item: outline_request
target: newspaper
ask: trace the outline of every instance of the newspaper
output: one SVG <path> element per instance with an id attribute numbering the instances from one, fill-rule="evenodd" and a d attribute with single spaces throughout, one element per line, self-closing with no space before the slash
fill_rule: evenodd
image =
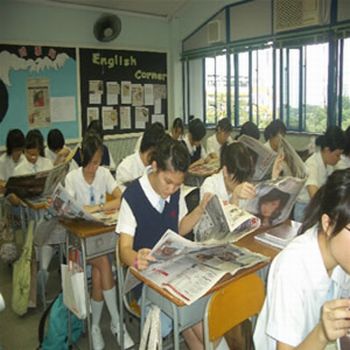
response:
<path id="1" fill-rule="evenodd" d="M 254 238 L 259 241 L 277 248 L 282 249 L 287 246 L 287 245 L 292 239 L 296 237 L 301 226 L 301 223 L 291 220 L 291 222 L 287 222 L 272 228 L 263 233 L 257 234 Z"/>
<path id="2" fill-rule="evenodd" d="M 113 209 L 113 212 L 108 213 L 103 211 L 94 213 L 89 213 L 80 205 L 77 202 L 67 191 L 61 184 L 58 184 L 52 195 L 51 205 L 49 209 L 50 213 L 54 216 L 62 217 L 68 219 L 79 219 L 103 224 L 107 226 L 116 224 L 118 217 L 118 211 Z"/>
<path id="3" fill-rule="evenodd" d="M 220 242 L 234 242 L 256 229 L 260 226 L 260 219 L 235 205 L 220 200 L 217 195 L 214 195 L 208 203 L 205 211 L 194 230 L 195 236 L 195 240 L 198 242 L 205 242 L 209 243 Z"/>
<path id="4" fill-rule="evenodd" d="M 304 163 L 293 147 L 286 139 L 282 137 L 281 140 L 280 147 L 283 152 L 284 156 L 283 173 L 284 176 L 291 176 L 304 179 L 307 175 L 305 165 Z"/>
<path id="5" fill-rule="evenodd" d="M 251 154 L 254 163 L 255 169 L 253 176 L 252 181 L 258 181 L 272 177 L 271 176 L 273 164 L 276 158 L 277 154 L 273 151 L 268 148 L 259 141 L 249 136 L 245 135 L 241 135 L 238 139 L 238 141 L 242 142 L 248 149 Z"/>
<path id="6" fill-rule="evenodd" d="M 159 241 L 152 250 L 151 254 L 156 260 L 145 270 L 138 272 L 144 277 L 158 286 L 164 289 L 187 305 L 192 303 L 201 297 L 217 283 L 222 277 L 228 273 L 232 275 L 241 270 L 269 260 L 269 258 L 260 254 L 251 252 L 247 249 L 228 244 L 210 245 L 190 241 L 182 237 L 171 230 L 167 230 Z M 141 281 L 134 283 L 129 282 L 132 278 L 130 273 L 127 276 L 125 293 Z"/>
<path id="7" fill-rule="evenodd" d="M 240 207 L 261 219 L 261 226 L 274 226 L 285 221 L 289 217 L 295 203 L 298 195 L 304 184 L 305 179 L 296 178 L 296 177 L 287 176 L 287 177 L 280 178 L 273 180 L 267 180 L 259 182 L 256 186 L 256 195 L 253 199 L 240 201 Z"/>
<path id="8" fill-rule="evenodd" d="M 200 187 L 203 182 L 205 178 L 217 172 L 218 172 L 220 166 L 220 162 L 218 158 L 213 158 L 208 161 L 201 164 L 193 165 L 191 165 L 186 175 L 186 177 L 184 183 L 189 186 L 193 186 Z"/>

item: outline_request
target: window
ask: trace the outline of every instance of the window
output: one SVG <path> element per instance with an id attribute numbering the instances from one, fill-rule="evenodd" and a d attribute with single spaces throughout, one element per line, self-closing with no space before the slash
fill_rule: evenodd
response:
<path id="1" fill-rule="evenodd" d="M 348 39 L 343 39 L 343 59 L 341 63 L 342 65 L 342 76 L 340 80 L 342 84 L 341 89 L 342 94 L 341 97 L 341 125 L 344 130 L 350 126 L 350 38 L 346 38 Z"/>

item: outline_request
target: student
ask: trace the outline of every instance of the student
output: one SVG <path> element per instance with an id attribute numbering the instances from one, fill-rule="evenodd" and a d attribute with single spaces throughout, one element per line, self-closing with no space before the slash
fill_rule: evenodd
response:
<path id="1" fill-rule="evenodd" d="M 315 194 L 320 187 L 326 182 L 327 178 L 332 172 L 334 167 L 339 160 L 345 146 L 345 140 L 344 133 L 338 126 L 329 126 L 324 135 L 319 136 L 316 140 L 316 145 L 319 146 L 320 150 L 316 152 L 307 159 L 305 163 L 306 169 L 308 176 L 304 186 L 299 195 L 294 210 L 294 220 L 302 222 L 304 210 L 309 201 Z"/>
<path id="2" fill-rule="evenodd" d="M 107 146 L 103 144 L 103 153 L 101 162 L 101 166 L 105 166 L 111 170 L 115 170 L 116 166 L 111 153 Z M 92 132 L 98 135 L 102 140 L 103 142 L 103 129 L 99 120 L 92 120 L 88 126 L 86 130 L 86 134 Z M 81 151 L 79 148 L 73 158 L 79 167 L 80 166 L 82 165 L 81 155 Z"/>
<path id="3" fill-rule="evenodd" d="M 280 139 L 285 136 L 287 130 L 285 125 L 281 120 L 277 119 L 269 123 L 269 125 L 265 128 L 264 133 L 264 137 L 266 142 L 265 145 L 266 146 L 270 149 L 277 153 L 279 151 L 280 143 Z"/>
<path id="4" fill-rule="evenodd" d="M 222 201 L 226 201 L 238 205 L 240 199 L 250 199 L 255 197 L 255 186 L 247 181 L 251 179 L 254 172 L 254 165 L 249 151 L 245 145 L 236 141 L 228 145 L 223 145 L 220 160 L 220 170 L 218 173 L 206 178 L 201 186 L 200 191 L 201 199 L 205 193 L 217 194 Z"/>
<path id="5" fill-rule="evenodd" d="M 164 125 L 159 122 L 150 123 L 148 122 L 147 121 L 145 130 L 146 130 L 151 127 L 155 128 L 155 127 L 160 130 L 162 128 L 165 133 Z M 144 133 L 142 133 L 137 140 L 135 145 L 134 150 L 135 153 L 140 151 L 141 144 Z"/>
<path id="6" fill-rule="evenodd" d="M 237 139 L 242 135 L 246 135 L 258 140 L 260 139 L 260 132 L 256 124 L 250 121 L 248 121 L 243 124 L 243 126 L 242 124 L 239 134 L 234 138 Z"/>
<path id="7" fill-rule="evenodd" d="M 165 133 L 163 125 L 160 123 L 154 123 L 148 128 L 144 132 L 139 150 L 123 159 L 121 163 L 118 165 L 116 173 L 116 178 L 118 186 L 123 192 L 126 186 L 132 181 L 144 174 L 146 168 L 150 163 L 150 158 L 159 140 L 163 137 Z"/>
<path id="8" fill-rule="evenodd" d="M 348 249 L 350 242 L 350 233 L 348 228 L 350 221 L 350 170 L 338 170 L 332 174 L 311 200 L 306 210 L 305 220 L 300 231 L 300 235 L 291 242 L 273 261 L 269 272 L 266 297 L 262 310 L 259 315 L 254 335 L 254 341 L 256 349 L 263 350 L 278 350 L 301 349 L 320 350 L 326 348 L 327 344 L 349 333 L 350 327 L 350 263 Z"/>
<path id="9" fill-rule="evenodd" d="M 83 139 L 82 148 L 82 167 L 74 170 L 66 176 L 65 186 L 70 195 L 73 197 L 90 212 L 102 211 L 114 209 L 118 208 L 120 204 L 120 192 L 114 179 L 109 170 L 101 166 L 103 151 L 103 142 L 95 133 L 87 133 Z M 111 317 L 111 333 L 116 334 L 119 343 L 119 322 L 124 322 L 119 317 L 116 300 L 116 288 L 108 255 L 102 256 L 90 259 L 88 263 L 92 265 L 92 286 L 91 299 L 92 321 L 92 337 L 94 350 L 99 350 L 104 348 L 104 341 L 101 332 L 100 326 L 100 321 L 104 303 L 105 300 Z M 134 345 L 133 341 L 124 325 L 125 347 L 128 348 Z M 114 199 L 110 201 L 106 202 L 106 193 L 110 194 Z"/>
<path id="10" fill-rule="evenodd" d="M 232 142 L 232 138 L 230 136 L 233 128 L 231 123 L 229 119 L 228 118 L 224 118 L 220 120 L 219 120 L 217 124 L 215 133 L 207 139 L 206 150 L 208 154 L 212 154 L 216 156 L 214 157 L 219 157 L 221 148 L 226 142 L 230 143 Z"/>
<path id="11" fill-rule="evenodd" d="M 5 190 L 5 186 L 8 179 L 13 175 L 15 167 L 24 159 L 23 151 L 25 144 L 25 137 L 21 130 L 17 129 L 13 129 L 8 132 L 6 142 L 6 152 L 0 156 L 0 193 L 3 193 Z"/>
<path id="12" fill-rule="evenodd" d="M 126 190 L 123 197 L 116 230 L 120 234 L 119 246 L 121 261 L 128 266 L 133 266 L 140 270 L 146 269 L 150 261 L 155 260 L 150 255 L 150 251 L 167 229 L 171 229 L 181 235 L 185 235 L 190 232 L 203 213 L 210 197 L 206 195 L 195 209 L 189 214 L 185 216 L 186 206 L 179 190 L 190 163 L 188 152 L 182 143 L 172 139 L 168 134 L 160 142 L 152 156 L 150 172 L 133 182 Z M 190 349 L 203 349 L 202 325 L 198 324 L 183 331 L 184 338 Z M 166 336 L 171 330 L 171 320 L 163 313 L 161 319 L 162 337 Z"/>
<path id="13" fill-rule="evenodd" d="M 184 127 L 182 119 L 178 117 L 179 118 L 175 118 L 173 122 L 170 134 L 173 139 L 176 140 L 182 140 L 184 132 Z"/>
<path id="14" fill-rule="evenodd" d="M 47 136 L 47 147 L 45 150 L 45 156 L 52 161 L 53 165 L 57 165 L 63 162 L 67 157 L 71 151 L 68 147 L 65 146 L 65 141 L 64 137 L 62 133 L 59 129 L 51 129 Z M 71 161 L 72 167 L 71 165 L 70 171 L 78 167 L 74 160 Z"/>
<path id="15" fill-rule="evenodd" d="M 201 143 L 206 134 L 206 130 L 203 122 L 200 119 L 196 118 L 189 121 L 188 131 L 183 140 L 183 142 L 186 146 L 191 158 L 191 164 L 192 164 L 201 160 L 203 162 L 207 156 L 207 154 L 202 144 Z"/>
<path id="16" fill-rule="evenodd" d="M 345 138 L 345 143 L 343 152 L 341 155 L 340 159 L 336 165 L 334 167 L 335 170 L 350 168 L 350 126 L 345 130 L 344 134 Z"/>

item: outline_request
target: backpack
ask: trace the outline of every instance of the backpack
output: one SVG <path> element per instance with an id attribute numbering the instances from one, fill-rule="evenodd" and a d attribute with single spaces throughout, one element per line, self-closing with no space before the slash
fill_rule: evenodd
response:
<path id="1" fill-rule="evenodd" d="M 68 343 L 68 313 L 69 311 L 63 303 L 63 295 L 61 292 L 45 310 L 40 320 L 38 332 L 39 340 L 39 345 L 38 350 L 66 350 L 71 348 Z M 79 319 L 72 313 L 70 313 L 71 329 L 71 344 L 76 343 L 82 334 L 83 330 L 83 321 Z M 48 317 L 48 324 L 46 334 L 45 333 L 45 324 Z"/>

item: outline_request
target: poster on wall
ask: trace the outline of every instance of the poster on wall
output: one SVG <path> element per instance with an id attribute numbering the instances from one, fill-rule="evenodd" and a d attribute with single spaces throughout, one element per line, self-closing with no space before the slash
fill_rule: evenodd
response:
<path id="1" fill-rule="evenodd" d="M 0 44 L 0 106 L 6 106 L 6 108 L 0 108 L 0 146 L 5 144 L 8 131 L 15 128 L 19 128 L 26 134 L 30 128 L 39 128 L 45 138 L 50 128 L 59 128 L 64 134 L 66 139 L 74 139 L 80 136 L 80 129 L 77 117 L 77 73 L 76 52 L 75 48 L 32 45 L 16 45 Z"/>
<path id="2" fill-rule="evenodd" d="M 167 128 L 168 124 L 167 111 L 167 58 L 166 53 L 139 51 L 92 49 L 83 48 L 79 50 L 80 62 L 80 76 L 82 127 L 84 131 L 87 127 L 89 122 L 97 116 L 103 126 L 105 134 L 113 134 L 144 130 L 149 123 L 160 120 Z M 92 107 L 94 111 L 94 118 L 92 116 Z M 151 117 L 156 115 L 160 117 Z"/>

